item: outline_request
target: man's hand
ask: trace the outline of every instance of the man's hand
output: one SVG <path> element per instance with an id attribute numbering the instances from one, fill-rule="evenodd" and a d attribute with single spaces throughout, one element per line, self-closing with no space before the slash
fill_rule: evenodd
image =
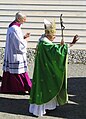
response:
<path id="1" fill-rule="evenodd" d="M 64 45 L 64 40 L 62 39 L 60 43 L 62 45 Z"/>
<path id="2" fill-rule="evenodd" d="M 73 46 L 79 39 L 78 35 L 75 35 L 72 42 L 69 44 L 69 47 Z"/>
<path id="3" fill-rule="evenodd" d="M 30 33 L 26 33 L 24 36 L 24 40 L 25 39 L 30 37 Z"/>
<path id="4" fill-rule="evenodd" d="M 78 42 L 79 38 L 78 35 L 75 35 L 71 44 L 75 44 L 77 40 Z"/>

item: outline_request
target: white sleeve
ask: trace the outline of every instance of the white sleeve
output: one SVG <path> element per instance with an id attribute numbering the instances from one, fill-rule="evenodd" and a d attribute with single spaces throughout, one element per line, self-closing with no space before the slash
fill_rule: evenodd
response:
<path id="1" fill-rule="evenodd" d="M 68 45 L 68 54 L 70 54 L 70 44 L 66 44 Z"/>
<path id="2" fill-rule="evenodd" d="M 21 30 L 22 29 L 15 29 L 11 32 L 10 37 L 11 41 L 12 39 L 12 44 L 14 48 L 14 51 L 15 49 L 18 53 L 22 53 L 26 52 L 27 45 L 27 41 L 24 39 L 23 40 L 23 36 Z"/>

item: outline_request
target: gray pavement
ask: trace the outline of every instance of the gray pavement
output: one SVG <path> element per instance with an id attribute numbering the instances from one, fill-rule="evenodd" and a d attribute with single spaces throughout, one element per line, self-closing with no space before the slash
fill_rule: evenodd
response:
<path id="1" fill-rule="evenodd" d="M 68 87 L 69 101 L 67 105 L 57 107 L 55 110 L 49 111 L 48 111 L 46 115 L 42 117 L 37 117 L 40 119 L 44 118 L 45 119 L 86 119 L 86 65 L 80 64 L 68 64 Z M 21 95 L 5 94 L 0 94 L 0 119 L 34 119 L 38 118 L 32 115 L 28 112 L 29 100 L 29 95 Z M 29 72 L 31 78 L 32 76 L 33 68 L 29 66 Z"/>

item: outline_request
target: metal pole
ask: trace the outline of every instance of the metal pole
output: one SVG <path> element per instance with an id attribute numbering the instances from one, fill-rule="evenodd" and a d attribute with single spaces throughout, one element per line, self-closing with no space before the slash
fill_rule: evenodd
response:
<path id="1" fill-rule="evenodd" d="M 61 41 L 64 41 L 63 36 L 63 31 L 65 28 L 63 25 L 62 17 L 62 13 L 60 16 L 60 20 L 61 28 L 61 37 L 62 37 Z"/>

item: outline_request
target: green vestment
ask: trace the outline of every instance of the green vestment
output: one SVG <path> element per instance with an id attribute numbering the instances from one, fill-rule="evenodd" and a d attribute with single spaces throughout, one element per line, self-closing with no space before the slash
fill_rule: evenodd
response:
<path id="1" fill-rule="evenodd" d="M 66 63 L 68 49 L 67 44 L 62 45 L 58 44 L 49 43 L 43 40 L 38 43 L 37 52 L 35 58 L 35 63 L 33 76 L 32 83 L 32 87 L 30 95 L 30 104 L 35 104 L 39 105 L 44 104 L 48 102 L 54 98 L 55 97 L 57 97 L 57 100 L 60 105 L 62 105 L 66 103 L 67 101 L 67 82 Z"/>

